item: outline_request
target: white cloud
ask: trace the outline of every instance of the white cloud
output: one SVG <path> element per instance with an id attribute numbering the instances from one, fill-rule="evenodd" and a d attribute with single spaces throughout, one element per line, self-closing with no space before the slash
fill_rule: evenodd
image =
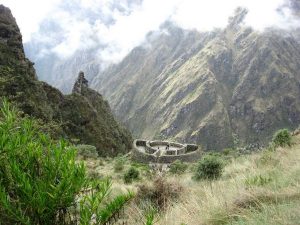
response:
<path id="1" fill-rule="evenodd" d="M 56 8 L 57 4 L 62 0 L 0 0 L 0 4 L 3 4 L 11 9 L 13 14 L 16 19 L 22 33 L 24 42 L 30 41 L 31 37 L 33 33 L 38 31 L 39 25 L 41 21 L 45 19 L 49 12 Z"/>
<path id="2" fill-rule="evenodd" d="M 122 0 L 120 1 L 114 0 L 27 0 L 2 0 L 1 2 L 11 8 L 21 29 L 25 43 L 30 41 L 32 36 L 37 37 L 42 41 L 57 43 L 48 50 L 53 52 L 62 57 L 68 57 L 78 50 L 96 47 L 100 45 L 105 46 L 98 52 L 102 60 L 115 62 L 121 59 L 133 48 L 143 42 L 147 33 L 152 30 L 158 30 L 160 25 L 168 19 L 173 21 L 181 27 L 188 29 L 197 29 L 203 31 L 211 30 L 216 27 L 223 27 L 227 25 L 228 17 L 231 16 L 235 8 L 239 6 L 248 8 L 249 12 L 246 18 L 245 23 L 252 26 L 257 29 L 261 30 L 270 26 L 277 26 L 283 28 L 290 28 L 299 24 L 288 9 L 284 9 L 279 13 L 277 8 L 284 3 L 284 0 L 228 0 L 224 1 L 216 0 L 145 0 Z M 41 22 L 46 18 L 57 22 L 63 31 L 63 36 L 58 40 L 53 40 L 57 35 L 44 36 L 37 32 Z M 78 6 L 71 14 L 65 6 L 68 2 L 72 6 Z M 44 48 L 40 52 L 46 52 Z M 92 19 L 88 18 L 93 14 Z"/>

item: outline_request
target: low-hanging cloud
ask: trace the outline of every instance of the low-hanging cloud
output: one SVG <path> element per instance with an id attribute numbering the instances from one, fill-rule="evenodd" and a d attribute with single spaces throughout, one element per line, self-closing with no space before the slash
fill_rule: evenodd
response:
<path id="1" fill-rule="evenodd" d="M 34 40 L 43 46 L 38 55 L 41 57 L 46 54 L 55 54 L 63 59 L 72 56 L 76 51 L 94 48 L 99 48 L 98 55 L 103 61 L 112 62 L 116 62 L 120 60 L 131 50 L 144 41 L 147 33 L 151 31 L 159 30 L 161 24 L 168 20 L 173 22 L 184 29 L 196 29 L 200 31 L 207 31 L 217 28 L 225 27 L 229 18 L 237 7 L 241 6 L 247 8 L 249 12 L 244 22 L 247 25 L 251 26 L 255 29 L 260 30 L 274 26 L 285 29 L 289 29 L 298 26 L 298 18 L 295 17 L 288 7 L 279 7 L 284 5 L 287 0 L 258 1 L 254 0 L 229 0 L 225 1 L 215 0 L 206 1 L 202 0 L 119 0 L 29 0 L 25 1 L 15 0 L 3 0 L 2 2 L 11 8 L 21 29 L 23 36 L 25 42 L 32 42 Z M 48 24 L 49 29 L 45 28 L 45 24 Z"/>

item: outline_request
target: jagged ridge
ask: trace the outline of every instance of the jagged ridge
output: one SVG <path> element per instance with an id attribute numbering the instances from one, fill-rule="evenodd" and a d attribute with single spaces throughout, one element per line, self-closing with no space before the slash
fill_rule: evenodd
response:
<path id="1" fill-rule="evenodd" d="M 167 35 L 162 34 L 157 38 L 148 40 L 152 48 L 137 47 L 119 64 L 113 66 L 96 77 L 92 82 L 93 87 L 101 92 L 108 98 L 117 117 L 126 123 L 135 135 L 146 138 L 165 137 L 185 142 L 192 142 L 202 144 L 205 149 L 222 149 L 237 144 L 242 145 L 252 143 L 267 143 L 274 131 L 283 127 L 294 128 L 298 126 L 300 121 L 300 45 L 292 35 L 280 30 L 270 29 L 262 33 L 241 25 L 247 11 L 241 8 L 236 10 L 236 15 L 229 20 L 229 25 L 224 29 L 206 33 L 182 30 L 171 24 L 166 24 Z"/>
<path id="2" fill-rule="evenodd" d="M 54 132 L 59 136 L 64 136 L 70 139 L 79 139 L 80 143 L 95 145 L 100 155 L 115 155 L 129 151 L 131 147 L 132 139 L 130 133 L 116 122 L 111 112 L 108 102 L 103 99 L 102 95 L 90 89 L 87 85 L 82 88 L 80 92 L 76 91 L 70 95 L 64 95 L 58 90 L 45 83 L 37 80 L 33 64 L 26 58 L 24 53 L 21 34 L 14 18 L 9 9 L 0 4 L 0 97 L 7 97 L 12 101 L 23 111 L 28 114 L 40 119 L 49 126 L 54 123 L 58 129 Z"/>

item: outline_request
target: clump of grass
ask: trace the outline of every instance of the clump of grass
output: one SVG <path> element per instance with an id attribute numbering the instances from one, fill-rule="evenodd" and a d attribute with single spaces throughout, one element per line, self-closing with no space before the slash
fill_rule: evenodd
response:
<path id="1" fill-rule="evenodd" d="M 156 210 L 152 209 L 148 210 L 145 217 L 146 221 L 145 221 L 144 225 L 154 225 L 155 221 L 155 215 L 157 214 Z"/>
<path id="2" fill-rule="evenodd" d="M 280 129 L 282 130 L 278 130 L 274 135 L 272 140 L 276 147 L 280 146 L 281 147 L 291 146 L 292 137 L 291 136 L 290 132 L 286 129 Z"/>
<path id="3" fill-rule="evenodd" d="M 208 180 L 214 180 L 220 178 L 222 175 L 223 170 L 224 166 L 224 162 L 220 156 L 215 154 L 210 154 L 206 155 L 199 161 L 194 174 L 194 178 L 197 180 L 205 179 Z"/>
<path id="4" fill-rule="evenodd" d="M 178 199 L 183 190 L 182 186 L 177 183 L 173 182 L 169 182 L 164 179 L 165 178 L 159 177 L 152 182 L 152 183 L 147 185 L 143 184 L 138 187 L 137 197 L 136 199 L 140 202 L 147 202 L 154 206 L 156 208 L 160 210 L 165 210 L 171 201 L 175 199 Z"/>
<path id="5" fill-rule="evenodd" d="M 245 181 L 245 185 L 248 186 L 263 186 L 273 181 L 273 178 L 269 175 L 263 175 L 259 174 L 261 175 L 257 175 L 250 177 L 248 177 Z"/>
<path id="6" fill-rule="evenodd" d="M 124 175 L 123 179 L 125 184 L 132 183 L 135 179 L 136 181 L 139 177 L 139 172 L 136 168 L 132 167 L 130 167 L 126 172 Z"/>
<path id="7" fill-rule="evenodd" d="M 187 164 L 182 162 L 183 161 L 177 160 L 173 162 L 170 165 L 169 172 L 173 174 L 182 174 L 187 170 L 188 166 Z"/>
<path id="8" fill-rule="evenodd" d="M 265 166 L 267 165 L 274 166 L 278 165 L 279 161 L 275 156 L 273 150 L 265 149 L 260 156 L 256 161 L 256 165 L 259 166 Z"/>
<path id="9" fill-rule="evenodd" d="M 116 159 L 114 163 L 114 171 L 117 172 L 123 171 L 125 162 L 125 159 L 121 157 L 120 157 Z"/>

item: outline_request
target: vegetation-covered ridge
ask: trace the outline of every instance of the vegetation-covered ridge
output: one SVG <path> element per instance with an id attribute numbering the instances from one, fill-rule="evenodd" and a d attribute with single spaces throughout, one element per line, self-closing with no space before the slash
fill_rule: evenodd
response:
<path id="1" fill-rule="evenodd" d="M 119 153 L 124 153 L 130 150 L 132 141 L 131 134 L 117 122 L 115 120 L 111 112 L 108 102 L 104 100 L 100 94 L 86 87 L 79 93 L 74 93 L 70 95 L 64 95 L 58 90 L 43 82 L 37 80 L 33 64 L 26 58 L 24 53 L 21 34 L 14 18 L 9 9 L 0 4 L 0 97 L 6 97 L 17 106 L 26 114 L 31 115 L 42 120 L 49 127 L 54 136 L 63 136 L 71 140 L 76 140 L 81 143 L 95 145 L 100 155 L 116 155 Z"/>
<path id="2" fill-rule="evenodd" d="M 235 15 L 230 19 L 226 28 L 200 33 L 194 30 L 184 30 L 171 23 L 167 23 L 160 28 L 166 32 L 149 34 L 147 48 L 140 46 L 134 49 L 119 63 L 110 67 L 103 72 L 98 74 L 91 82 L 91 86 L 105 95 L 109 101 L 114 112 L 130 129 L 134 133 L 145 139 L 160 139 L 169 138 L 180 142 L 201 144 L 204 149 L 213 150 L 221 150 L 228 147 L 250 144 L 265 144 L 270 141 L 274 132 L 279 129 L 286 127 L 294 130 L 300 123 L 300 62 L 300 56 L 299 31 L 284 31 L 273 28 L 260 32 L 244 25 L 242 21 L 247 13 L 245 9 L 238 9 Z"/>

